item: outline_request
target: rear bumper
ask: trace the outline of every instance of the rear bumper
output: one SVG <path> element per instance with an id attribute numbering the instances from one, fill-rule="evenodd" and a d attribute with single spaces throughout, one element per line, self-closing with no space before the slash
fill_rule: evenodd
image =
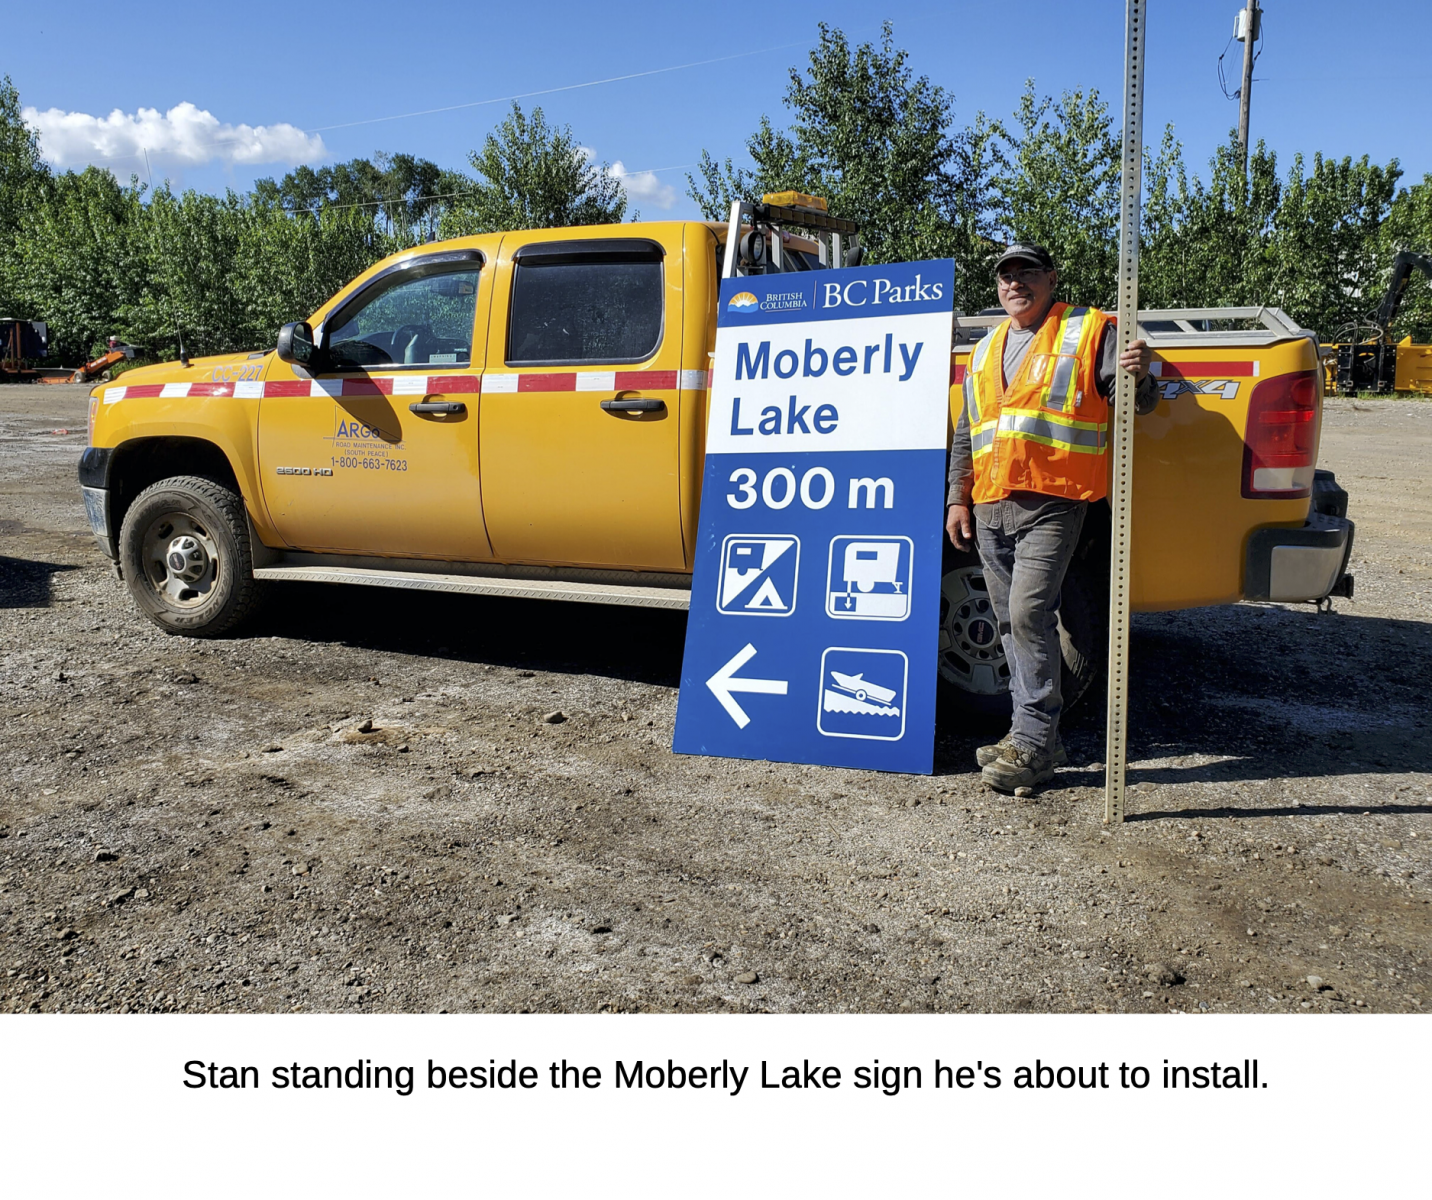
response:
<path id="1" fill-rule="evenodd" d="M 1331 595 L 1352 596 L 1354 578 L 1346 573 L 1355 530 L 1354 524 L 1344 516 L 1313 512 L 1302 528 L 1265 528 L 1256 530 L 1249 536 L 1244 584 L 1244 599 L 1283 602 L 1320 601 Z"/>

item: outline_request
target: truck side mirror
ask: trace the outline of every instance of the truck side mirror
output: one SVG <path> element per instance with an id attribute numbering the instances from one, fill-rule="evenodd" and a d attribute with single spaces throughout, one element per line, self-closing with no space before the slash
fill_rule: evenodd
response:
<path id="1" fill-rule="evenodd" d="M 285 362 L 305 367 L 312 367 L 317 357 L 317 349 L 314 343 L 312 327 L 305 321 L 287 323 L 279 330 L 276 347 L 277 357 Z"/>

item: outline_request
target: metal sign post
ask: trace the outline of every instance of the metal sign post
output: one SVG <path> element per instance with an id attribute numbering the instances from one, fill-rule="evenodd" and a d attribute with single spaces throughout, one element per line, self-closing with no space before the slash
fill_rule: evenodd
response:
<path id="1" fill-rule="evenodd" d="M 1105 824 L 1121 823 L 1124 819 L 1128 666 L 1132 464 L 1136 376 L 1121 369 L 1117 373 L 1111 425 L 1111 558 L 1105 811 Z M 1146 0 L 1126 0 L 1126 67 L 1122 167 L 1118 307 L 1118 346 L 1121 353 L 1137 336 L 1138 280 L 1138 247 L 1140 216 L 1144 50 L 1146 31 Z"/>

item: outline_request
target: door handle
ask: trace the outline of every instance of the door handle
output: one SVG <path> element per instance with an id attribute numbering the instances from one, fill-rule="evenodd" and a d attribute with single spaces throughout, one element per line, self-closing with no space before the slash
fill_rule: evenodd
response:
<path id="1" fill-rule="evenodd" d="M 601 401 L 600 406 L 604 411 L 613 412 L 656 412 L 663 411 L 666 406 L 664 401 L 660 399 L 652 399 L 633 398 L 629 399 L 614 399 Z"/>
<path id="2" fill-rule="evenodd" d="M 415 414 L 457 414 L 466 412 L 466 406 L 464 402 L 438 401 L 423 401 L 410 404 L 408 409 Z"/>

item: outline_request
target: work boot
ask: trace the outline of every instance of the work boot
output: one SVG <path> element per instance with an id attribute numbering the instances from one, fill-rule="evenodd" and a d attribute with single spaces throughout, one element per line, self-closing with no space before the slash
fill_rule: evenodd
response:
<path id="1" fill-rule="evenodd" d="M 999 757 L 1004 748 L 1012 743 L 1012 730 L 998 743 L 979 747 L 976 752 L 977 763 L 982 769 Z M 1050 758 L 1054 766 L 1059 768 L 1068 764 L 1068 754 L 1057 734 Z"/>
<path id="2" fill-rule="evenodd" d="M 1042 750 L 1027 749 L 1014 742 L 1009 742 L 1001 750 L 999 756 L 982 769 L 982 782 L 999 791 L 1012 794 L 1017 788 L 1032 788 L 1055 777 L 1055 765 L 1051 755 Z"/>

